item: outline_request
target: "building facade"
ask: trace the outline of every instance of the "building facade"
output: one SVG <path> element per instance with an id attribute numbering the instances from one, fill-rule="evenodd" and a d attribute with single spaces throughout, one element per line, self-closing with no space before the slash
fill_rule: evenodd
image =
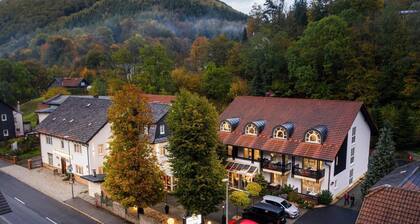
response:
<path id="1" fill-rule="evenodd" d="M 0 102 L 0 141 L 2 141 L 22 136 L 24 135 L 23 120 L 21 112 L 19 112 L 19 109 L 15 109 L 9 105 L 1 101 Z"/>
<path id="2" fill-rule="evenodd" d="M 370 138 L 372 132 L 376 130 L 363 104 L 359 102 L 262 97 L 237 97 L 225 110 L 220 117 L 220 123 L 219 138 L 226 147 L 228 157 L 226 167 L 229 174 L 231 188 L 244 189 L 248 183 L 252 181 L 259 172 L 272 186 L 290 185 L 301 194 L 315 196 L 323 190 L 328 190 L 336 197 L 344 192 L 366 173 L 368 165 Z"/>

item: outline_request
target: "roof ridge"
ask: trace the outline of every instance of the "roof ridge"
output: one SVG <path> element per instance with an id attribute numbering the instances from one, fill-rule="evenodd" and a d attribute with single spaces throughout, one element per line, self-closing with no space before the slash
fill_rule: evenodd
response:
<path id="1" fill-rule="evenodd" d="M 250 98 L 269 99 L 282 99 L 291 100 L 310 101 L 321 101 L 328 102 L 328 101 L 332 102 L 336 102 L 355 103 L 359 103 L 364 104 L 364 102 L 362 101 L 354 100 L 350 100 L 332 99 L 327 99 L 309 98 L 303 98 L 295 97 L 297 98 L 291 97 L 279 97 L 275 96 L 273 97 L 265 96 L 238 96 L 234 98 Z"/>

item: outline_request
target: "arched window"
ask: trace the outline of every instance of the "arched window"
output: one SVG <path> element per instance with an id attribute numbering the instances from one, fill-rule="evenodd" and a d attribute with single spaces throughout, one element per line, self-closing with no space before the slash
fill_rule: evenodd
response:
<path id="1" fill-rule="evenodd" d="M 283 139 L 287 139 L 288 137 L 286 129 L 282 127 L 278 127 L 274 129 L 273 134 L 273 138 Z"/>
<path id="2" fill-rule="evenodd" d="M 253 124 L 248 124 L 245 129 L 245 134 L 251 135 L 255 135 L 259 134 L 257 132 L 257 127 Z"/>
<path id="3" fill-rule="evenodd" d="M 229 122 L 225 121 L 223 121 L 222 123 L 221 121 L 220 127 L 220 131 L 231 132 L 231 126 Z"/>
<path id="4" fill-rule="evenodd" d="M 314 130 L 309 130 L 305 135 L 305 142 L 312 143 L 316 143 L 320 144 L 321 142 L 321 136 L 319 132 Z"/>

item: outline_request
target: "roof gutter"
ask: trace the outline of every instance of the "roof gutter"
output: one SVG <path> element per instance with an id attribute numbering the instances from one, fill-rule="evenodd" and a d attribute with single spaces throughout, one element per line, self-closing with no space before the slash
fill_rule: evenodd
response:
<path id="1" fill-rule="evenodd" d="M 328 191 L 330 191 L 330 183 L 331 169 L 331 164 L 328 162 L 323 163 L 328 167 L 329 170 L 328 175 Z"/>

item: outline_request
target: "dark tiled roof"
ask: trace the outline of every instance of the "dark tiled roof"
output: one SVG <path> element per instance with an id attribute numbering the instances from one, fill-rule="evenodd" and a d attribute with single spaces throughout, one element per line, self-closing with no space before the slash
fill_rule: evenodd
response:
<path id="1" fill-rule="evenodd" d="M 7 201 L 1 192 L 0 193 L 0 215 L 2 215 L 12 212 L 7 202 Z"/>
<path id="2" fill-rule="evenodd" d="M 420 161 L 415 161 L 397 168 L 394 170 L 389 174 L 384 177 L 373 186 L 373 188 L 379 187 L 385 185 L 395 187 L 403 188 L 403 189 L 419 191 L 420 193 Z"/>
<path id="3" fill-rule="evenodd" d="M 170 105 L 166 104 L 156 103 L 149 103 L 152 113 L 153 119 L 153 123 L 155 123 L 162 119 L 168 112 L 170 108 Z"/>
<path id="4" fill-rule="evenodd" d="M 85 143 L 88 143 L 93 136 L 107 123 L 107 110 L 111 104 L 110 100 L 99 99 L 95 98 L 88 98 L 68 97 L 60 106 L 38 125 L 37 132 L 51 135 L 63 138 L 67 135 L 69 140 Z"/>
<path id="5" fill-rule="evenodd" d="M 220 121 L 231 118 L 240 118 L 240 123 L 232 133 L 219 132 L 219 137 L 224 144 L 234 145 L 260 149 L 269 151 L 332 161 L 335 157 L 351 126 L 358 112 L 361 111 L 371 128 L 374 134 L 376 130 L 365 108 L 361 102 L 332 100 L 300 99 L 267 97 L 260 97 L 242 96 L 235 99 L 225 110 L 220 116 Z M 305 132 L 320 125 L 324 125 L 328 130 L 328 134 L 322 145 L 312 144 L 303 142 Z M 272 132 L 274 128 L 287 122 L 291 122 L 294 126 L 293 134 L 286 140 L 272 139 Z M 247 136 L 243 135 L 244 126 L 248 123 L 258 120 L 265 120 L 265 126 L 262 131 L 258 136 Z"/>
<path id="6" fill-rule="evenodd" d="M 383 186 L 378 188 L 377 188 L 365 196 L 361 210 L 357 219 L 356 224 L 420 224 L 420 192 L 387 186 Z"/>

